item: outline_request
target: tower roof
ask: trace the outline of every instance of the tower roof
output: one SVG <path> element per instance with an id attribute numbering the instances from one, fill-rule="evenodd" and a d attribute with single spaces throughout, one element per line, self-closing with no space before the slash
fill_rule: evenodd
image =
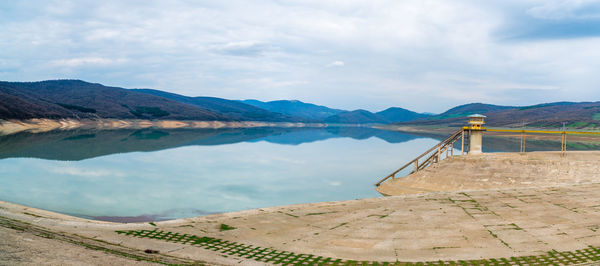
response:
<path id="1" fill-rule="evenodd" d="M 471 114 L 473 115 L 469 115 L 468 118 L 486 118 L 486 117 L 485 115 L 477 114 Z"/>

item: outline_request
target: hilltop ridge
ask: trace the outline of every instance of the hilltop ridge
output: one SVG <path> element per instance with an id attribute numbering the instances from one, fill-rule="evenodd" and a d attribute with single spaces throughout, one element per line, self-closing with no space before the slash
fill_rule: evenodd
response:
<path id="1" fill-rule="evenodd" d="M 486 125 L 493 127 L 526 127 L 549 128 L 561 128 L 563 125 L 568 128 L 583 129 L 595 129 L 600 128 L 600 102 L 553 102 L 520 107 L 512 106 L 501 106 L 478 103 L 467 104 L 453 108 L 441 114 L 407 122 L 395 123 L 394 126 L 425 126 L 448 127 L 455 127 L 464 125 L 466 116 L 477 113 L 486 115 Z"/>
<path id="2" fill-rule="evenodd" d="M 167 119 L 180 120 L 184 119 L 214 121 L 228 121 L 233 120 L 231 117 L 203 108 L 156 96 L 116 87 L 110 87 L 95 83 L 90 83 L 79 80 L 54 80 L 50 81 L 30 82 L 0 82 L 0 119 L 20 119 L 43 118 L 57 119 L 64 118 L 108 118 L 131 119 Z"/>
<path id="3" fill-rule="evenodd" d="M 401 108 L 391 108 L 380 114 L 374 114 L 365 110 L 347 111 L 295 100 L 282 100 L 267 102 L 256 100 L 244 100 L 238 101 L 214 97 L 200 96 L 193 97 L 152 89 L 126 89 L 78 80 L 65 79 L 30 82 L 14 82 L 0 81 L 0 120 L 17 119 L 129 119 L 160 120 L 238 121 L 287 122 L 321 123 L 327 120 L 354 124 L 395 122 L 424 116 Z M 354 113 L 364 113 L 364 116 L 355 116 Z M 335 115 L 342 115 L 337 119 Z"/>
<path id="4" fill-rule="evenodd" d="M 391 124 L 387 127 L 424 126 L 441 128 L 463 126 L 466 116 L 477 113 L 487 115 L 486 125 L 496 127 L 523 127 L 558 128 L 564 125 L 569 128 L 586 129 L 600 129 L 600 102 L 563 102 L 545 103 L 528 106 L 506 106 L 481 103 L 470 103 L 451 108 L 441 114 L 419 113 L 399 107 L 391 107 L 379 112 L 373 112 L 366 110 L 345 110 L 294 100 L 281 100 L 266 102 L 258 100 L 230 100 L 216 97 L 200 96 L 193 97 L 152 89 L 128 89 L 87 82 L 80 80 L 50 80 L 34 82 L 12 82 L 0 81 L 0 120 L 55 119 L 106 119 L 141 120 L 237 121 L 352 124 Z"/>

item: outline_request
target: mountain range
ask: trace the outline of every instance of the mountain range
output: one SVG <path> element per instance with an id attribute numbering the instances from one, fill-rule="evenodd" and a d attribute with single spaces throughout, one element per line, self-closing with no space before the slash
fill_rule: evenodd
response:
<path id="1" fill-rule="evenodd" d="M 0 118 L 7 119 L 49 118 L 53 119 L 66 118 L 107 118 L 130 119 L 169 119 L 180 120 L 184 119 L 197 120 L 232 120 L 232 118 L 216 111 L 180 102 L 166 98 L 115 87 L 110 87 L 78 80 L 52 80 L 54 81 L 31 82 L 0 82 Z"/>
<path id="2" fill-rule="evenodd" d="M 231 100 L 213 97 L 191 97 L 153 89 L 128 89 L 77 80 L 51 80 L 35 82 L 10 82 L 0 81 L 0 120 L 41 118 L 58 119 L 68 118 L 83 119 L 97 119 L 104 118 L 127 119 L 170 120 L 237 121 L 293 122 L 340 124 L 389 124 L 409 126 L 421 125 L 430 126 L 457 126 L 464 125 L 466 116 L 477 113 L 486 115 L 487 126 L 510 127 L 519 127 L 524 126 L 554 128 L 564 125 L 571 128 L 600 128 L 600 102 L 564 102 L 548 103 L 522 107 L 518 106 L 504 106 L 481 103 L 472 103 L 454 107 L 440 114 L 419 113 L 398 107 L 392 107 L 376 113 L 365 110 L 343 110 L 294 100 L 262 101 L 253 99 L 247 100 Z"/>
<path id="3" fill-rule="evenodd" d="M 508 106 L 501 106 L 478 103 L 464 105 L 453 108 L 441 114 L 402 123 L 397 123 L 397 125 L 407 125 L 444 126 L 454 127 L 465 125 L 465 116 L 477 113 L 486 115 L 486 125 L 492 127 L 517 127 L 560 128 L 564 126 L 568 128 L 584 129 L 585 128 L 589 129 L 600 128 L 600 102 L 555 102 L 522 107 Z"/>
<path id="4" fill-rule="evenodd" d="M 128 119 L 198 120 L 211 121 L 265 121 L 269 122 L 348 123 L 356 124 L 373 123 L 387 123 L 407 121 L 428 116 L 400 108 L 393 108 L 377 113 L 372 113 L 364 110 L 346 111 L 294 100 L 284 100 L 265 102 L 257 100 L 244 100 L 240 101 L 211 97 L 192 97 L 151 89 L 125 89 L 77 80 L 50 80 L 37 82 L 0 82 L 0 119 L 26 119 L 39 118 L 60 119 L 64 118 L 91 119 L 105 118 Z"/>

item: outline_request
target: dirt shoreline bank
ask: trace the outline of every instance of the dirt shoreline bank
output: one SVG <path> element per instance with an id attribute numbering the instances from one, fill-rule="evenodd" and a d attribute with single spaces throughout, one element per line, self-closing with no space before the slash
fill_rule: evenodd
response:
<path id="1" fill-rule="evenodd" d="M 190 129 L 209 128 L 213 129 L 224 128 L 244 128 L 267 127 L 326 127 L 326 124 L 318 123 L 271 122 L 235 121 L 186 121 L 164 120 L 131 120 L 109 119 L 87 120 L 63 119 L 64 120 L 41 119 L 31 119 L 29 120 L 0 120 L 0 135 L 8 135 L 20 132 L 26 132 L 38 133 L 56 130 L 93 129 L 105 130 L 118 129 L 133 129 L 152 128 L 175 129 Z"/>
<path id="2" fill-rule="evenodd" d="M 59 120 L 49 119 L 11 120 L 4 120 L 0 119 L 0 136 L 5 135 L 9 135 L 21 132 L 41 133 L 56 130 L 95 129 L 101 130 L 154 128 L 163 129 L 204 129 L 237 128 L 275 127 L 288 128 L 320 128 L 334 126 L 360 127 L 364 126 L 378 129 L 405 133 L 430 134 L 444 136 L 457 130 L 458 128 L 451 127 L 421 126 L 401 126 L 379 125 L 344 124 L 309 123 L 287 122 L 236 121 L 187 121 L 165 120 L 137 120 L 103 119 L 92 120 L 88 119 L 63 119 Z M 569 135 L 567 140 L 579 142 L 600 142 L 600 136 L 578 135 Z M 549 140 L 553 141 L 560 140 L 560 135 L 544 134 L 526 134 L 526 140 Z M 485 136 L 496 137 L 503 137 L 516 139 L 521 138 L 521 134 L 513 133 L 485 132 Z"/>

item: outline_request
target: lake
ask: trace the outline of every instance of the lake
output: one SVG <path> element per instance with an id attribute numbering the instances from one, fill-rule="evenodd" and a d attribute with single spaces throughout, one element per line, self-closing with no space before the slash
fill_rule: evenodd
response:
<path id="1" fill-rule="evenodd" d="M 36 134 L 22 133 L 0 137 L 0 200 L 91 219 L 128 222 L 164 220 L 282 205 L 367 198 L 382 196 L 375 191 L 374 183 L 440 141 L 446 135 L 426 134 L 417 135 L 360 127 L 329 127 L 325 128 L 276 128 L 169 130 L 157 129 L 127 130 L 88 130 L 56 131 Z M 519 151 L 519 140 L 502 141 L 484 138 L 484 151 Z M 542 144 L 538 149 L 543 150 L 548 145 Z"/>

